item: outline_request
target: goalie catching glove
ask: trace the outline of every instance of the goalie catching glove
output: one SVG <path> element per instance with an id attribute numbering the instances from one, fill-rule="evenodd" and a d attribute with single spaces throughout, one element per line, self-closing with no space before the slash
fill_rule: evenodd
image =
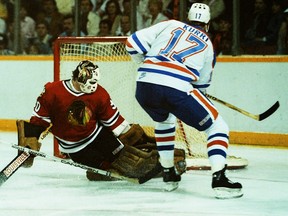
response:
<path id="1" fill-rule="evenodd" d="M 126 145 L 122 151 L 121 151 L 119 156 L 111 165 L 112 168 L 121 174 L 127 177 L 136 178 L 140 178 L 155 167 L 158 161 L 158 153 L 156 150 L 152 150 L 148 152 L 144 151 L 145 150 L 134 148 L 136 147 Z"/>
<path id="2" fill-rule="evenodd" d="M 17 120 L 16 123 L 18 135 L 18 145 L 21 146 L 32 149 L 33 150 L 39 151 L 40 150 L 41 144 L 38 140 L 41 134 L 45 129 L 45 128 L 31 124 L 22 120 Z M 35 156 L 34 155 L 30 155 L 28 159 L 24 162 L 22 166 L 27 168 L 32 166 L 33 164 L 34 158 Z M 23 152 L 19 151 L 18 150 L 18 154 L 20 154 Z"/>
<path id="3" fill-rule="evenodd" d="M 119 135 L 119 140 L 125 145 L 135 146 L 143 144 L 152 143 L 155 145 L 156 141 L 155 137 L 150 136 L 146 134 L 142 127 L 138 124 L 132 124 L 130 128 L 126 133 Z"/>
<path id="4" fill-rule="evenodd" d="M 157 149 L 156 141 L 155 137 L 150 136 L 146 134 L 142 127 L 138 124 L 132 124 L 130 129 L 125 133 L 120 135 L 119 139 L 123 144 L 127 146 L 128 145 L 133 146 L 143 152 L 152 152 L 157 153 L 157 159 L 156 164 L 158 161 L 159 157 Z M 184 149 L 179 149 L 175 148 L 174 153 L 174 161 L 175 167 L 179 175 L 183 174 L 186 170 L 185 153 Z M 146 155 L 145 157 L 149 158 L 150 157 Z M 155 165 L 150 168 L 155 167 L 156 163 Z M 143 157 L 144 155 L 139 154 Z"/>

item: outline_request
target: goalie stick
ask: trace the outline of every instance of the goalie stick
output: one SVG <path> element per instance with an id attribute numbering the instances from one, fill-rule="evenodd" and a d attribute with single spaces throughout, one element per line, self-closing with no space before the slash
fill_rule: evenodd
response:
<path id="1" fill-rule="evenodd" d="M 253 114 L 249 112 L 235 106 L 229 103 L 215 97 L 211 95 L 207 94 L 206 93 L 206 97 L 224 105 L 232 109 L 241 113 L 242 114 L 254 119 L 258 121 L 261 121 L 272 115 L 279 107 L 280 105 L 279 101 L 275 102 L 269 109 L 262 113 L 257 115 L 258 114 Z"/>
<path id="2" fill-rule="evenodd" d="M 29 158 L 30 154 L 26 152 L 22 152 L 21 154 L 16 156 L 0 173 L 0 186 L 8 180 L 25 161 Z"/>
<path id="3" fill-rule="evenodd" d="M 22 152 L 20 155 L 20 153 L 4 168 L 0 173 L 0 186 L 8 180 L 21 166 L 31 155 L 30 153 L 26 152 Z M 50 125 L 46 130 L 42 132 L 40 139 L 41 137 L 41 141 L 42 140 L 48 135 L 49 131 L 52 126 L 52 124 L 50 124 Z"/>
<path id="4" fill-rule="evenodd" d="M 77 167 L 91 172 L 110 177 L 115 178 L 120 180 L 124 180 L 129 182 L 138 184 L 142 184 L 148 181 L 159 173 L 158 169 L 153 169 L 146 175 L 138 179 L 139 178 L 131 178 L 120 175 L 117 173 L 103 170 L 88 166 L 75 162 L 72 161 L 68 159 L 63 159 L 47 155 L 47 154 L 43 152 L 37 151 L 31 149 L 16 145 L 12 145 L 12 147 L 22 151 L 28 155 L 32 155 L 39 156 L 44 158 L 49 159 L 55 162 L 59 162 L 65 164 Z"/>

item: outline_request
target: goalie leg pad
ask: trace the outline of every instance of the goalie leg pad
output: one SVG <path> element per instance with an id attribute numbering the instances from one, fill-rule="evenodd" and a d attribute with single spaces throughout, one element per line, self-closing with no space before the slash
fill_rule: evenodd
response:
<path id="1" fill-rule="evenodd" d="M 158 152 L 155 150 L 148 152 L 138 149 L 132 146 L 125 146 L 120 153 L 119 157 L 111 164 L 113 169 L 114 169 L 122 175 L 127 177 L 138 178 L 142 177 L 143 176 L 155 167 L 158 162 L 159 156 L 158 157 Z"/>
<path id="2" fill-rule="evenodd" d="M 140 146 L 135 147 L 127 146 L 125 148 L 121 154 L 111 165 L 113 170 L 122 175 L 129 177 L 138 178 L 144 181 L 142 183 L 147 181 L 146 178 L 150 179 L 156 177 L 160 177 L 162 168 L 158 161 L 159 157 L 157 150 L 153 147 L 155 146 L 150 143 L 145 144 L 141 145 L 141 149 L 136 149 Z M 185 151 L 182 149 L 175 149 L 174 156 L 174 162 L 177 174 L 180 175 L 187 171 L 186 170 Z M 85 176 L 91 181 L 111 181 L 118 180 L 113 178 L 87 171 Z M 157 164 L 161 167 L 159 172 L 154 172 Z M 153 176 L 150 176 L 149 172 L 151 172 Z"/>
<path id="3" fill-rule="evenodd" d="M 29 148 L 33 150 L 39 151 L 41 146 L 41 143 L 39 142 L 37 137 L 26 137 L 25 134 L 25 123 L 28 124 L 30 123 L 25 122 L 22 120 L 18 120 L 16 121 L 18 136 L 18 145 L 21 146 Z M 36 156 L 31 155 L 23 164 L 22 166 L 27 168 L 32 166 L 33 165 L 34 157 Z M 18 154 L 20 154 L 23 152 L 19 151 L 18 150 Z M 27 125 L 26 126 L 27 128 Z M 40 134 L 39 135 L 40 137 Z"/>

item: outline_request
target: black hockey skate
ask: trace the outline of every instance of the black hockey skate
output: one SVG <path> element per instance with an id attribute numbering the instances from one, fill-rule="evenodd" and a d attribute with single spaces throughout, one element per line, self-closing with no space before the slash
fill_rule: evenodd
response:
<path id="1" fill-rule="evenodd" d="M 179 181 L 181 181 L 181 176 L 176 174 L 174 166 L 170 168 L 163 168 L 163 181 L 164 181 L 166 185 L 165 186 L 165 191 L 172 191 L 177 189 Z"/>
<path id="2" fill-rule="evenodd" d="M 225 165 L 225 167 L 221 170 L 217 172 L 213 173 L 212 178 L 212 188 L 213 188 L 215 193 L 215 197 L 221 199 L 225 199 L 241 197 L 243 196 L 242 190 L 242 186 L 240 183 L 236 182 L 235 183 L 228 179 L 225 175 L 225 173 L 227 165 Z"/>

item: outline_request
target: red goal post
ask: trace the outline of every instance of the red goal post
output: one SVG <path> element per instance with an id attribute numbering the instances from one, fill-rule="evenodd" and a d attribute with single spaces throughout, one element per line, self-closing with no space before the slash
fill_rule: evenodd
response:
<path id="1" fill-rule="evenodd" d="M 109 93 L 113 101 L 120 111 L 123 116 L 131 123 L 135 123 L 140 124 L 149 135 L 154 135 L 154 123 L 138 104 L 134 96 L 136 83 L 135 81 L 137 72 L 138 65 L 132 61 L 125 48 L 126 37 L 60 37 L 55 40 L 54 45 L 54 81 L 71 78 L 72 72 L 81 60 L 90 60 L 99 66 L 100 72 L 100 79 L 99 84 L 103 86 Z M 199 132 L 181 121 L 178 119 L 176 130 L 176 143 L 175 147 L 184 149 L 187 154 L 187 165 L 188 169 L 210 169 L 209 163 L 206 150 L 206 136 L 203 132 Z M 243 168 L 248 165 L 248 160 L 232 156 L 229 156 L 227 161 L 229 169 Z M 61 157 L 59 150 L 57 141 L 54 139 L 54 156 Z"/>

